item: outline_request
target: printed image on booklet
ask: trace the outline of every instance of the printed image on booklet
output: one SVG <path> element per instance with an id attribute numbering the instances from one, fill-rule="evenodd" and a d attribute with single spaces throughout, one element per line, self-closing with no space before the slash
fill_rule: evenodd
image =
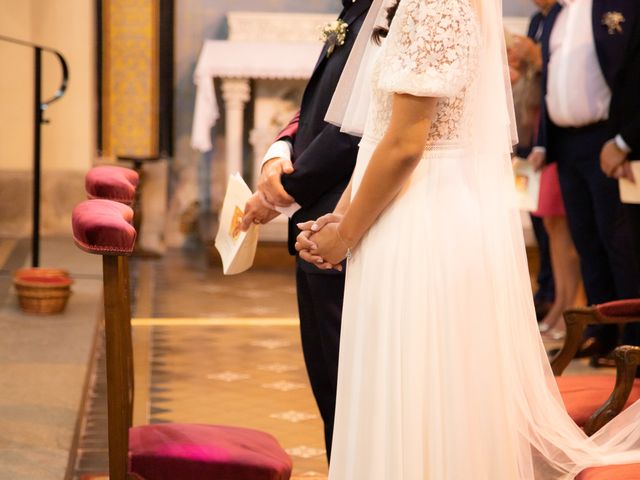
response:
<path id="1" fill-rule="evenodd" d="M 531 164 L 527 160 L 516 157 L 513 162 L 513 169 L 517 195 L 520 210 L 531 212 L 538 210 L 540 187 L 540 182 L 541 172 L 535 170 Z"/>

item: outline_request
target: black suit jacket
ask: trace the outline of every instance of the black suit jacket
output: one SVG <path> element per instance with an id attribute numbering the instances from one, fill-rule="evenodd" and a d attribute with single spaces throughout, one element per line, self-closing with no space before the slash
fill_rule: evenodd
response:
<path id="1" fill-rule="evenodd" d="M 330 57 L 326 57 L 328 47 L 324 48 L 309 82 L 305 90 L 301 106 L 298 130 L 293 139 L 293 155 L 295 171 L 288 175 L 283 175 L 282 182 L 285 189 L 302 207 L 296 212 L 289 223 L 289 249 L 292 254 L 296 253 L 293 245 L 298 234 L 297 223 L 315 219 L 327 213 L 332 212 L 349 182 L 357 159 L 359 138 L 341 133 L 338 127 L 328 124 L 324 120 L 329 105 L 353 45 L 371 4 L 371 0 L 359 0 L 343 10 L 341 17 L 348 25 L 348 30 L 344 45 L 337 47 Z M 301 261 L 300 264 L 303 269 L 317 273 L 335 274 L 334 271 L 319 270 L 314 266 Z"/>
<path id="2" fill-rule="evenodd" d="M 637 37 L 637 24 L 640 17 L 640 2 L 636 0 L 593 0 L 592 17 L 592 27 L 599 64 L 605 79 L 614 97 L 623 96 L 631 89 L 622 79 L 629 74 L 627 70 L 635 70 L 638 66 L 631 65 L 632 37 Z M 542 102 L 541 121 L 538 140 L 535 144 L 547 147 L 547 157 L 549 161 L 554 161 L 554 139 L 557 129 L 548 117 L 546 102 L 548 67 L 550 52 L 549 46 L 552 29 L 562 8 L 561 4 L 556 4 L 550 11 L 544 26 L 541 41 L 543 61 L 542 78 Z M 623 32 L 610 34 L 606 25 L 602 24 L 605 14 L 615 11 L 624 14 L 625 21 L 621 24 Z M 622 108 L 617 104 L 624 103 L 623 99 L 616 98 L 611 105 L 609 123 L 612 133 L 612 137 L 621 132 L 615 128 L 619 122 Z"/>
<path id="3" fill-rule="evenodd" d="M 546 20 L 546 16 L 540 12 L 536 12 L 530 19 L 527 36 L 531 39 L 538 43 L 540 42 L 544 28 L 544 24 Z"/>
<path id="4" fill-rule="evenodd" d="M 624 61 L 616 80 L 616 86 L 612 93 L 609 123 L 612 137 L 620 133 L 632 150 L 628 157 L 635 160 L 640 159 L 640 15 L 638 15 L 633 26 Z"/>

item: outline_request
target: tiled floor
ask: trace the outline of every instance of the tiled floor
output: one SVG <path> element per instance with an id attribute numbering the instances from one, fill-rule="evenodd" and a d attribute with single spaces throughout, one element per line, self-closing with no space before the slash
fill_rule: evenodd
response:
<path id="1" fill-rule="evenodd" d="M 314 472 L 324 472 L 326 468 L 324 444 L 321 434 L 322 425 L 310 391 L 299 346 L 297 326 L 248 326 L 243 325 L 205 326 L 185 326 L 140 327 L 136 328 L 152 328 L 150 423 L 162 423 L 166 422 L 222 424 L 252 428 L 268 432 L 276 437 L 293 458 L 295 469 L 294 474 L 308 476 Z"/>
<path id="2" fill-rule="evenodd" d="M 154 283 L 153 291 L 139 296 L 134 329 L 136 341 L 147 338 L 149 367 L 138 363 L 137 379 L 143 381 L 148 375 L 149 395 L 146 401 L 149 422 L 196 422 L 233 425 L 259 429 L 273 434 L 294 459 L 294 476 L 302 478 L 325 478 L 327 469 L 321 421 L 308 383 L 299 342 L 293 263 L 282 245 L 262 247 L 253 270 L 238 276 L 224 277 L 214 256 L 209 257 L 207 250 L 170 252 L 161 262 L 138 264 L 138 291 L 144 291 L 148 283 Z"/>
<path id="3" fill-rule="evenodd" d="M 224 424 L 261 429 L 274 435 L 293 457 L 296 479 L 324 479 L 327 471 L 321 423 L 308 383 L 301 353 L 298 331 L 293 265 L 281 245 L 261 250 L 255 269 L 238 276 L 224 278 L 216 261 L 209 258 L 205 249 L 169 252 L 161 260 L 135 260 L 132 269 L 136 291 L 134 334 L 136 365 L 136 388 L 135 423 L 186 422 Z M 106 446 L 98 433 L 104 428 L 104 386 L 98 373 L 82 441 L 85 446 L 83 472 L 99 472 L 106 464 Z M 571 369 L 573 373 L 589 371 L 585 363 L 574 362 Z"/>

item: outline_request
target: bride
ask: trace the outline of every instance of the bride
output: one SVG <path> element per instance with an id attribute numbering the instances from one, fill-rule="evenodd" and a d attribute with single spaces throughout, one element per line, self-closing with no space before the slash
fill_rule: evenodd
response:
<path id="1" fill-rule="evenodd" d="M 589 439 L 566 413 L 537 330 L 520 219 L 515 198 L 510 160 L 510 123 L 512 119 L 502 25 L 501 0 L 402 0 L 391 3 L 388 35 L 379 48 L 369 41 L 382 1 L 376 0 L 349 64 L 341 82 L 327 119 L 341 124 L 344 131 L 364 133 L 352 183 L 333 214 L 302 225 L 297 245 L 302 257 L 324 268 L 339 268 L 344 258 L 349 258 L 343 316 L 334 446 L 329 478 L 333 480 L 547 480 L 572 479 L 587 466 L 640 462 L 640 403 L 632 406 Z M 356 114 L 366 106 L 367 115 Z"/>

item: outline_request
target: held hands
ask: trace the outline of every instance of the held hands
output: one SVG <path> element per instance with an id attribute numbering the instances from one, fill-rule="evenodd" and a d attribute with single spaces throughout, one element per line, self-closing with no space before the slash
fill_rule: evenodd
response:
<path id="1" fill-rule="evenodd" d="M 600 163 L 602 171 L 609 177 L 615 179 L 626 178 L 635 184 L 635 179 L 626 153 L 617 146 L 616 142 L 612 139 L 605 143 L 600 154 Z"/>
<path id="2" fill-rule="evenodd" d="M 281 179 L 282 175 L 293 173 L 294 169 L 292 162 L 288 159 L 279 157 L 268 161 L 263 165 L 260 177 L 257 183 L 257 188 L 264 196 L 267 202 L 273 205 L 281 207 L 288 207 L 296 201 L 285 190 L 282 184 Z"/>
<path id="3" fill-rule="evenodd" d="M 298 226 L 302 231 L 297 238 L 295 247 L 302 259 L 317 266 L 318 268 L 326 270 L 331 269 L 342 270 L 341 262 L 347 257 L 348 246 L 342 240 L 338 231 L 342 216 L 337 214 L 328 214 L 315 221 L 298 224 Z"/>

